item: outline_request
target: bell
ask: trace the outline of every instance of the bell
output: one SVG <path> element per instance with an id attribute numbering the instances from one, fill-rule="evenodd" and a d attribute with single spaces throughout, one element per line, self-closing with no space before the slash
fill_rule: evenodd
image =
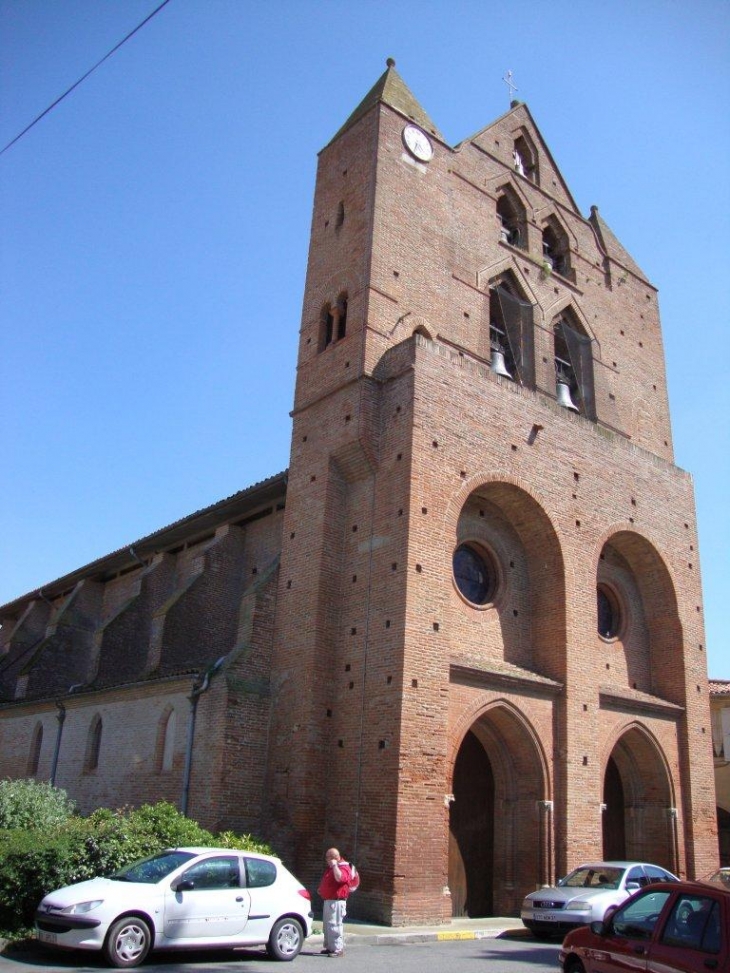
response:
<path id="1" fill-rule="evenodd" d="M 512 379 L 512 376 L 506 367 L 504 354 L 502 351 L 494 350 L 492 351 L 490 367 L 491 371 L 496 374 L 507 378 Z"/>
<path id="2" fill-rule="evenodd" d="M 579 412 L 579 410 L 572 400 L 570 392 L 570 386 L 566 383 L 558 381 L 556 386 L 557 394 L 557 401 L 559 405 L 567 409 L 577 412 Z"/>

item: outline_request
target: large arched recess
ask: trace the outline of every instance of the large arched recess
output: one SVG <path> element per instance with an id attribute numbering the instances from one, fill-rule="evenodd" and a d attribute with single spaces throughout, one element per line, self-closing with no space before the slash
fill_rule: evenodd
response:
<path id="1" fill-rule="evenodd" d="M 560 541 L 544 506 L 525 482 L 511 476 L 496 474 L 490 477 L 474 476 L 467 481 L 451 502 L 445 520 L 446 550 L 453 550 L 461 540 L 474 534 L 465 523 L 470 508 L 482 506 L 476 521 L 484 525 L 488 542 L 495 539 L 489 536 L 491 510 L 495 522 L 505 523 L 517 539 L 524 560 L 526 575 L 521 589 L 526 595 L 525 611 L 529 622 L 529 635 L 520 646 L 518 657 L 506 637 L 503 647 L 505 661 L 514 663 L 554 680 L 564 681 L 566 668 L 565 571 Z M 494 552 L 503 561 L 500 565 L 507 590 L 510 583 L 511 571 L 509 543 Z M 500 612 L 506 607 L 503 599 Z"/>
<path id="2" fill-rule="evenodd" d="M 611 750 L 604 767 L 603 810 L 603 857 L 609 860 L 633 860 L 651 862 L 662 866 L 676 873 L 678 866 L 677 828 L 674 790 L 667 760 L 658 741 L 641 723 L 632 723 L 622 729 Z"/>
<path id="3" fill-rule="evenodd" d="M 600 551 L 607 547 L 613 548 L 628 565 L 638 588 L 648 635 L 650 668 L 650 685 L 638 687 L 678 705 L 685 705 L 684 666 L 680 663 L 683 653 L 683 635 L 675 588 L 667 566 L 653 543 L 645 537 L 633 531 L 619 530 L 605 535 Z"/>
<path id="4" fill-rule="evenodd" d="M 525 893 L 550 880 L 552 853 L 548 770 L 546 758 L 538 735 L 527 719 L 508 701 L 498 700 L 483 709 L 460 737 L 453 756 L 449 838 L 449 887 L 451 891 L 453 914 L 476 917 L 517 914 Z"/>

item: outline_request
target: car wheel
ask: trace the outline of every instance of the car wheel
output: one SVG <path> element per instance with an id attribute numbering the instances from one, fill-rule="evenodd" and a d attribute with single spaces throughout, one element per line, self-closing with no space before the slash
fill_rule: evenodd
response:
<path id="1" fill-rule="evenodd" d="M 564 973 L 585 973 L 585 967 L 579 959 L 573 957 L 565 964 Z"/>
<path id="2" fill-rule="evenodd" d="M 152 938 L 150 927 L 146 921 L 137 916 L 125 916 L 112 924 L 106 937 L 103 949 L 104 957 L 110 965 L 121 968 L 137 966 L 142 963 L 151 948 Z"/>
<path id="3" fill-rule="evenodd" d="M 298 954 L 303 946 L 304 936 L 302 927 L 297 920 L 290 918 L 284 918 L 277 921 L 272 928 L 266 949 L 269 956 L 276 960 L 287 961 L 293 960 Z"/>

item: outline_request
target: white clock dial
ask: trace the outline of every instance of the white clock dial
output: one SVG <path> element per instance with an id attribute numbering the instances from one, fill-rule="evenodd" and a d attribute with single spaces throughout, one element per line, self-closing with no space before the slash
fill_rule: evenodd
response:
<path id="1" fill-rule="evenodd" d="M 429 139 L 423 131 L 417 127 L 409 124 L 403 129 L 403 140 L 406 147 L 413 156 L 420 161 L 425 162 L 429 162 L 433 156 L 433 147 Z"/>

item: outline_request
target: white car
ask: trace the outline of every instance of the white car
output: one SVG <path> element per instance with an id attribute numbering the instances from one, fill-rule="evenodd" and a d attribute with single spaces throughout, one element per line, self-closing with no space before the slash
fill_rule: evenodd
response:
<path id="1" fill-rule="evenodd" d="M 123 869 L 107 878 L 99 877 L 62 888 L 47 895 L 37 908 L 35 919 L 38 941 L 54 947 L 101 951 L 109 964 L 116 967 L 133 967 L 141 963 L 151 949 L 196 949 L 264 945 L 270 957 L 280 960 L 293 960 L 312 931 L 311 895 L 277 858 L 251 852 L 216 848 L 172 848 Z"/>
<path id="2" fill-rule="evenodd" d="M 573 928 L 603 920 L 607 913 L 618 906 L 638 889 L 659 881 L 678 881 L 677 876 L 654 864 L 620 861 L 584 863 L 559 881 L 555 887 L 543 888 L 529 895 L 524 899 L 521 910 L 521 918 L 525 926 L 536 936 L 562 935 Z"/>

